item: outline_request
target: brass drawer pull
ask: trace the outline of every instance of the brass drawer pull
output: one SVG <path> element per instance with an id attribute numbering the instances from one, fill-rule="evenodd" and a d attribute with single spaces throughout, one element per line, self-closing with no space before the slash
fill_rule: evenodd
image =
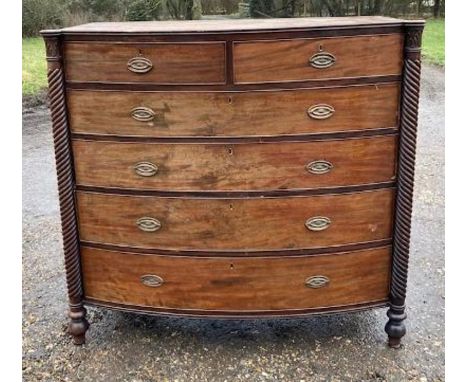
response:
<path id="1" fill-rule="evenodd" d="M 327 286 L 328 285 L 330 281 L 328 277 L 321 275 L 315 275 L 317 276 L 312 276 L 306 279 L 305 284 L 306 286 L 310 288 L 315 289 Z"/>
<path id="2" fill-rule="evenodd" d="M 139 162 L 134 166 L 134 170 L 137 175 L 144 177 L 150 177 L 156 175 L 159 169 L 158 166 L 150 162 Z"/>
<path id="3" fill-rule="evenodd" d="M 332 106 L 325 104 L 318 104 L 310 107 L 307 112 L 310 118 L 318 120 L 322 120 L 330 118 L 335 112 L 335 110 Z"/>
<path id="4" fill-rule="evenodd" d="M 142 275 L 140 278 L 141 283 L 149 287 L 160 287 L 164 282 L 164 281 L 161 276 L 148 274 L 146 275 Z"/>
<path id="5" fill-rule="evenodd" d="M 151 108 L 140 106 L 141 107 L 136 107 L 132 109 L 130 113 L 131 117 L 137 121 L 142 122 L 149 122 L 155 119 L 156 114 Z"/>
<path id="6" fill-rule="evenodd" d="M 336 61 L 336 59 L 334 55 L 330 53 L 326 52 L 318 52 L 309 58 L 309 62 L 310 66 L 311 66 L 318 69 L 323 69 L 328 68 L 334 65 Z"/>
<path id="7" fill-rule="evenodd" d="M 317 160 L 309 163 L 306 166 L 307 171 L 313 174 L 319 175 L 324 174 L 330 172 L 333 168 L 333 167 L 332 163 L 325 160 Z"/>
<path id="8" fill-rule="evenodd" d="M 311 231 L 322 231 L 328 228 L 331 224 L 331 220 L 327 217 L 311 217 L 305 222 L 305 226 Z"/>
<path id="9" fill-rule="evenodd" d="M 132 58 L 128 61 L 127 66 L 128 70 L 134 73 L 141 74 L 143 74 L 149 72 L 153 67 L 153 65 L 150 59 L 141 56 L 137 56 L 137 57 Z"/>
<path id="10" fill-rule="evenodd" d="M 136 222 L 137 227 L 141 230 L 145 232 L 154 232 L 159 230 L 162 226 L 160 221 L 154 218 L 150 217 L 140 217 Z"/>

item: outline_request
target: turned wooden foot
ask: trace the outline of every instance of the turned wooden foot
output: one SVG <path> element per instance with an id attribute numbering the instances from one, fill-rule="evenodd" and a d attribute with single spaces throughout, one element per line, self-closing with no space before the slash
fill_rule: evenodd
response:
<path id="1" fill-rule="evenodd" d="M 89 323 L 86 319 L 86 309 L 81 305 L 70 305 L 69 313 L 70 321 L 68 328 L 68 333 L 72 336 L 74 345 L 81 345 L 85 343 L 85 333 L 89 327 Z"/>
<path id="2" fill-rule="evenodd" d="M 401 339 L 406 333 L 406 328 L 403 321 L 405 320 L 407 316 L 405 312 L 405 306 L 403 305 L 401 306 L 391 305 L 387 313 L 389 320 L 385 326 L 385 330 L 388 335 L 388 345 L 393 348 L 399 348 L 401 345 Z"/>

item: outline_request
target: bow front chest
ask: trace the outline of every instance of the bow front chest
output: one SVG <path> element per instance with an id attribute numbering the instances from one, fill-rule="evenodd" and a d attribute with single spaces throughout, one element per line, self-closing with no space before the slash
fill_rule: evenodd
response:
<path id="1" fill-rule="evenodd" d="M 76 344 L 83 344 L 87 327 L 85 304 L 151 314 L 223 317 L 248 317 L 297 316 L 389 306 L 386 329 L 390 346 L 398 346 L 404 333 L 405 301 L 410 232 L 420 68 L 420 47 L 423 22 L 376 17 L 210 21 L 99 23 L 42 32 L 46 44 L 50 101 L 55 148 L 67 283 L 70 305 L 70 331 Z"/>

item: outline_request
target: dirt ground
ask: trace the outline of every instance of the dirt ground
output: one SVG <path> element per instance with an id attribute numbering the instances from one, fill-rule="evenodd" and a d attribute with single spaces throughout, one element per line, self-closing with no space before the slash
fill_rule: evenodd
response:
<path id="1" fill-rule="evenodd" d="M 89 309 L 90 328 L 86 346 L 74 347 L 65 331 L 67 323 L 66 312 L 67 306 L 50 119 L 46 107 L 25 108 L 23 116 L 23 373 L 25 381 L 211 381 L 430 381 L 444 380 L 444 108 L 444 71 L 437 67 L 423 66 L 413 230 L 409 280 L 407 334 L 400 350 L 388 349 L 383 328 L 386 321 L 385 309 L 357 313 L 288 320 L 232 321 L 150 317 L 99 309 Z"/>

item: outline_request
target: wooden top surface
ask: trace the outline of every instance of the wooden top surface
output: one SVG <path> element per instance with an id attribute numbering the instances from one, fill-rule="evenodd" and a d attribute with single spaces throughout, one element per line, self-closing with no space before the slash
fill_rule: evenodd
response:
<path id="1" fill-rule="evenodd" d="M 262 31 L 280 30 L 315 29 L 340 28 L 369 27 L 400 25 L 404 23 L 421 23 L 421 21 L 407 21 L 388 17 L 376 16 L 358 16 L 353 17 L 324 17 L 261 19 L 237 19 L 170 21 L 150 21 L 128 22 L 99 22 L 70 27 L 59 30 L 47 30 L 40 32 L 43 34 L 55 34 L 59 33 L 72 34 L 78 34 L 82 33 L 86 34 L 105 33 L 117 34 L 136 33 L 158 33 L 162 34 L 169 33 L 212 33 Z"/>

